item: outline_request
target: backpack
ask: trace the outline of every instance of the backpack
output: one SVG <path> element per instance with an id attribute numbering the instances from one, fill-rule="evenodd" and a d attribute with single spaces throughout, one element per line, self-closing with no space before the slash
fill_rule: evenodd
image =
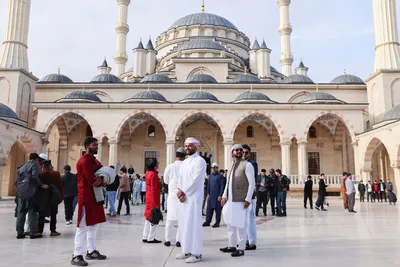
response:
<path id="1" fill-rule="evenodd" d="M 163 215 L 160 210 L 160 209 L 157 208 L 153 208 L 150 215 L 150 223 L 153 225 L 158 225 L 160 221 L 163 221 Z"/>
<path id="2" fill-rule="evenodd" d="M 23 168 L 23 171 L 18 173 L 18 176 L 16 182 L 16 191 L 18 198 L 22 199 L 23 200 L 29 200 L 33 198 L 36 194 L 37 190 L 37 186 L 35 181 L 32 178 L 32 168 L 29 168 L 29 169 L 21 167 L 21 169 Z"/>

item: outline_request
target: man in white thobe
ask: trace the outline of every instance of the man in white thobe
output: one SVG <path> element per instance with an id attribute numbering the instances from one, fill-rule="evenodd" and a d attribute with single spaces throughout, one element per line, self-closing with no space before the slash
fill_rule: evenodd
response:
<path id="1" fill-rule="evenodd" d="M 229 174 L 227 183 L 221 203 L 223 207 L 223 217 L 228 228 L 229 246 L 220 249 L 221 252 L 230 253 L 232 257 L 239 257 L 244 255 L 245 246 L 247 237 L 248 213 L 250 204 L 252 200 L 252 196 L 255 188 L 254 171 L 253 165 L 249 162 L 243 159 L 243 147 L 239 143 L 231 147 L 231 150 L 234 162 Z"/>
<path id="2" fill-rule="evenodd" d="M 194 263 L 202 260 L 203 244 L 202 219 L 202 206 L 204 195 L 204 183 L 206 175 L 206 161 L 197 153 L 197 149 L 200 145 L 199 141 L 194 138 L 188 138 L 185 142 L 185 152 L 189 157 L 181 163 L 181 168 L 179 172 L 178 191 L 176 195 L 180 201 L 178 226 L 179 236 L 183 253 L 176 255 L 176 259 L 186 259 L 186 263 Z"/>
<path id="3" fill-rule="evenodd" d="M 180 147 L 176 152 L 176 159 L 174 163 L 168 165 L 165 170 L 164 175 L 164 183 L 168 185 L 169 194 L 168 195 L 167 202 L 168 210 L 165 231 L 165 241 L 164 245 L 168 247 L 172 244 L 171 243 L 174 225 L 178 225 L 178 211 L 180 203 L 177 197 L 178 187 L 178 183 L 179 171 L 184 160 L 186 156 L 186 153 L 183 147 Z M 179 230 L 176 235 L 176 246 L 181 247 L 179 240 Z"/>

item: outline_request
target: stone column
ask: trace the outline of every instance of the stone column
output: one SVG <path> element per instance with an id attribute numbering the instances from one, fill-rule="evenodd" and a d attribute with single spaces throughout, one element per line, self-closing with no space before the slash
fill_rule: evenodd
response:
<path id="1" fill-rule="evenodd" d="M 58 157 L 59 157 L 58 164 L 58 170 L 61 171 L 63 170 L 64 166 L 68 164 L 68 148 L 59 148 L 59 152 Z"/>
<path id="2" fill-rule="evenodd" d="M 2 190 L 3 174 L 3 170 L 4 172 L 5 165 L 2 165 L 0 161 L 1 166 L 0 164 L 0 201 L 2 198 Z"/>
<path id="3" fill-rule="evenodd" d="M 373 170 L 369 169 L 363 169 L 361 172 L 361 178 L 365 184 L 370 180 L 371 180 L 371 171 Z"/>
<path id="4" fill-rule="evenodd" d="M 231 148 L 233 144 L 233 141 L 228 141 L 223 143 L 224 147 L 224 169 L 226 169 L 230 170 L 230 167 L 231 169 L 233 163 L 232 162 L 232 157 Z"/>
<path id="5" fill-rule="evenodd" d="M 357 177 L 358 181 L 361 174 L 360 162 L 358 161 L 360 160 L 358 148 L 358 142 L 354 142 L 353 144 L 352 142 L 354 153 L 354 158 L 355 170 L 355 174 L 358 178 Z"/>
<path id="6" fill-rule="evenodd" d="M 396 166 L 392 167 L 394 171 L 394 181 L 392 181 L 393 187 L 393 191 L 397 194 L 398 194 L 397 187 L 400 187 L 400 166 Z"/>
<path id="7" fill-rule="evenodd" d="M 100 162 L 102 161 L 102 157 L 103 143 L 101 140 L 98 144 L 98 152 L 96 156 L 97 160 Z"/>
<path id="8" fill-rule="evenodd" d="M 110 145 L 109 154 L 109 164 L 110 166 L 113 165 L 117 171 L 117 157 L 118 143 L 115 141 L 109 141 L 109 147 Z"/>
<path id="9" fill-rule="evenodd" d="M 289 178 L 290 172 L 290 149 L 291 141 L 289 140 L 285 141 L 283 141 L 279 144 L 281 144 L 282 165 L 282 174 L 284 174 L 288 176 Z"/>
<path id="10" fill-rule="evenodd" d="M 298 143 L 297 141 L 298 147 L 298 175 L 300 175 L 299 180 L 304 183 L 304 181 L 308 172 L 307 169 L 307 153 L 306 149 L 307 141 L 299 141 Z"/>
<path id="11" fill-rule="evenodd" d="M 166 144 L 167 148 L 166 149 L 166 166 L 174 162 L 176 153 L 175 148 L 175 142 L 173 141 L 167 141 Z"/>

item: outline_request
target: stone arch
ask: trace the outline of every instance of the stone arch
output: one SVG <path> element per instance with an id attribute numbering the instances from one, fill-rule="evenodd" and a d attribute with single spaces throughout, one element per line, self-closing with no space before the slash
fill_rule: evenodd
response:
<path id="1" fill-rule="evenodd" d="M 391 100 L 392 107 L 396 106 L 396 105 L 400 104 L 400 78 L 397 78 L 392 82 L 390 87 L 391 89 Z"/>
<path id="2" fill-rule="evenodd" d="M 172 135 L 173 141 L 177 137 L 177 133 L 178 131 L 186 120 L 192 116 L 202 114 L 207 116 L 214 120 L 221 131 L 223 139 L 225 140 L 226 130 L 226 129 L 223 124 L 222 124 L 220 119 L 213 113 L 208 111 L 192 111 L 187 113 L 178 121 L 173 130 Z"/>
<path id="3" fill-rule="evenodd" d="M 10 106 L 11 88 L 11 84 L 9 80 L 5 77 L 0 77 L 0 88 L 1 92 L 5 94 L 5 97 L 1 99 L 4 99 L 4 103 L 3 104 Z"/>
<path id="4" fill-rule="evenodd" d="M 363 167 L 362 169 L 367 170 L 371 170 L 372 168 L 372 161 L 375 150 L 382 145 L 386 148 L 389 154 L 389 158 L 392 162 L 389 151 L 390 146 L 387 146 L 384 141 L 376 137 L 372 137 L 369 141 L 367 146 L 364 152 Z"/>
<path id="5" fill-rule="evenodd" d="M 298 102 L 293 102 L 297 99 L 301 97 L 304 97 L 310 94 L 310 93 L 306 91 L 301 91 L 303 92 L 299 92 L 292 96 L 288 101 L 288 103 L 296 103 Z"/>
<path id="6" fill-rule="evenodd" d="M 346 116 L 338 112 L 334 112 L 330 111 L 327 112 L 323 111 L 311 117 L 308 123 L 304 129 L 302 139 L 303 137 L 306 141 L 307 139 L 308 131 L 309 129 L 316 120 L 325 115 L 330 115 L 334 116 L 343 123 L 350 134 L 352 141 L 353 142 L 357 141 L 356 140 L 354 128 L 356 128 L 354 126 L 349 119 L 346 118 Z"/>
<path id="7" fill-rule="evenodd" d="M 210 75 L 215 78 L 216 77 L 215 75 L 210 69 L 203 66 L 201 66 L 194 68 L 188 75 L 188 77 L 195 74 L 199 73 L 206 74 Z"/>
<path id="8" fill-rule="evenodd" d="M 254 110 L 256 111 L 249 111 L 241 115 L 237 120 L 232 128 L 230 132 L 230 136 L 234 137 L 233 136 L 239 124 L 248 117 L 252 115 L 258 115 L 256 114 L 263 116 L 271 121 L 274 127 L 277 129 L 278 133 L 279 136 L 283 136 L 284 132 L 282 129 L 281 125 L 277 122 L 271 114 L 267 114 L 267 112 L 265 111 L 260 111 Z"/>
<path id="9" fill-rule="evenodd" d="M 28 122 L 30 116 L 31 102 L 32 96 L 32 92 L 31 85 L 27 82 L 26 81 L 23 85 L 21 92 L 19 107 L 18 112 L 17 114 L 20 120 Z"/>
<path id="10" fill-rule="evenodd" d="M 108 94 L 100 90 L 97 90 L 90 92 L 96 95 L 100 97 L 99 98 L 103 100 L 108 100 L 106 101 L 102 101 L 105 102 L 114 102 L 114 99 Z"/>

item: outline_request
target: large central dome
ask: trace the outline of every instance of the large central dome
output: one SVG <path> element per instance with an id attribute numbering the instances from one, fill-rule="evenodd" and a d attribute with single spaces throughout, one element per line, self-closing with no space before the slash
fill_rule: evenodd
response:
<path id="1" fill-rule="evenodd" d="M 224 27 L 236 30 L 238 31 L 237 27 L 232 23 L 228 20 L 220 16 L 214 14 L 206 13 L 196 13 L 184 17 L 175 22 L 169 29 L 172 29 L 177 28 L 182 26 L 199 25 L 211 25 Z"/>

